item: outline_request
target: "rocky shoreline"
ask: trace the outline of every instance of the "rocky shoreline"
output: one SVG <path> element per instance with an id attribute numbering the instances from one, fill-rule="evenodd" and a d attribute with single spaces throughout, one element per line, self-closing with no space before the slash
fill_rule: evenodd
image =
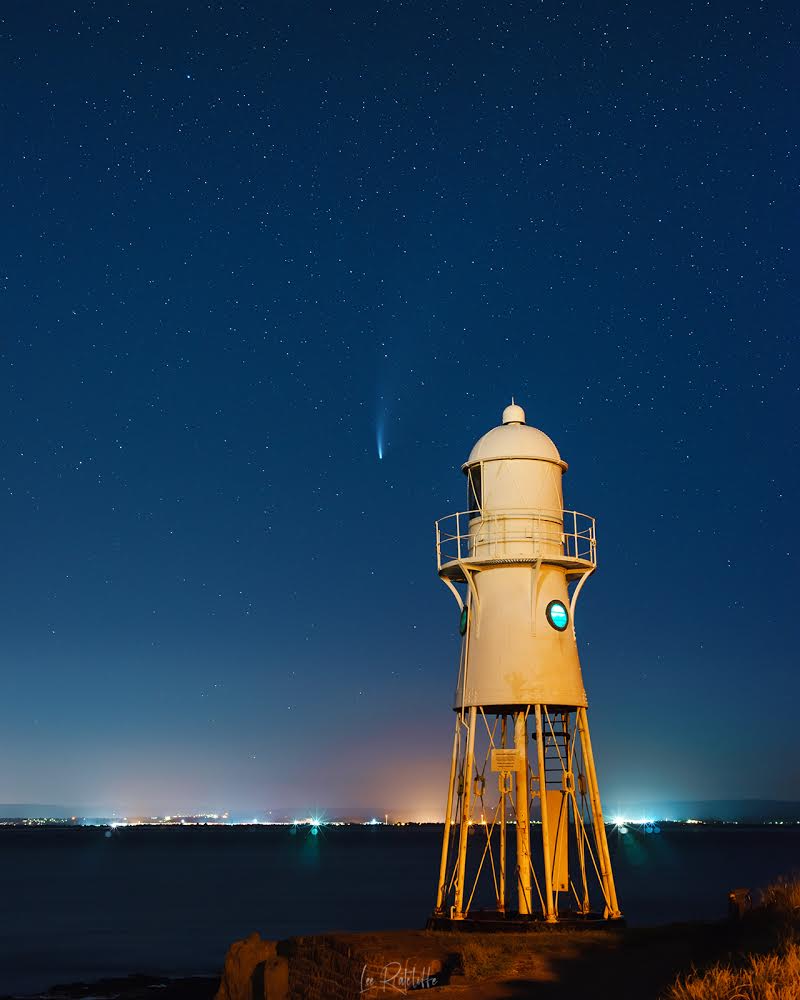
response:
<path id="1" fill-rule="evenodd" d="M 126 977 L 112 977 L 90 982 L 79 982 L 56 985 L 45 991 L 30 995 L 12 994 L 1 996 L 0 1000 L 213 1000 L 219 987 L 220 977 L 198 976 L 175 978 L 156 977 L 143 974 L 134 974 Z"/>

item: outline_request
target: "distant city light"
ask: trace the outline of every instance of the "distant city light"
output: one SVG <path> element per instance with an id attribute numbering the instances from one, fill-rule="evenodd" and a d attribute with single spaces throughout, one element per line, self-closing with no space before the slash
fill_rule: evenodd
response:
<path id="1" fill-rule="evenodd" d="M 161 816 L 135 816 L 119 818 L 110 816 L 82 817 L 41 816 L 37 817 L 0 817 L 0 826 L 57 826 L 66 824 L 88 827 L 104 827 L 110 831 L 125 827 L 226 825 L 230 826 L 249 825 L 288 827 L 291 834 L 296 834 L 300 826 L 317 827 L 318 832 L 325 826 L 346 827 L 350 826 L 381 825 L 403 826 L 441 823 L 438 817 L 429 815 L 390 820 L 387 814 L 383 820 L 377 818 L 343 817 L 328 819 L 321 816 L 312 816 L 302 819 L 287 818 L 269 819 L 230 819 L 227 813 L 217 814 L 200 814 Z M 697 825 L 724 826 L 738 825 L 745 822 L 739 819 L 691 818 L 673 818 L 653 819 L 646 817 L 629 818 L 615 813 L 607 822 L 620 831 L 623 826 L 626 832 L 635 829 L 647 834 L 657 834 L 661 832 L 660 822 L 672 826 Z M 800 826 L 800 818 L 774 819 L 764 817 L 749 822 L 757 826 L 772 825 Z M 483 815 L 473 822 L 487 825 L 491 822 Z M 530 823 L 534 826 L 540 825 L 540 820 L 531 817 Z"/>

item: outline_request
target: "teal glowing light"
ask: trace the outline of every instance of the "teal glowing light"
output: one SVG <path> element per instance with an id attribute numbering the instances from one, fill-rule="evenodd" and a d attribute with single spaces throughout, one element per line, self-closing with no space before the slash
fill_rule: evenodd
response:
<path id="1" fill-rule="evenodd" d="M 468 621 L 468 610 L 467 606 L 464 606 L 461 611 L 459 623 L 459 632 L 462 636 L 466 633 L 467 629 Z"/>
<path id="2" fill-rule="evenodd" d="M 563 631 L 567 628 L 569 621 L 569 613 L 562 601 L 554 600 L 547 605 L 546 612 L 546 616 L 548 621 L 552 627 L 559 631 Z"/>
<path id="3" fill-rule="evenodd" d="M 319 832 L 319 827 L 315 825 L 311 827 L 311 831 L 310 831 L 312 836 L 317 836 Z"/>

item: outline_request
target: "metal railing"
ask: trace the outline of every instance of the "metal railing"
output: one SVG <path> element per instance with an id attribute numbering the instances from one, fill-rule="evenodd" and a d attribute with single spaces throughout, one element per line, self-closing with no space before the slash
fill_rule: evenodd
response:
<path id="1" fill-rule="evenodd" d="M 597 565 L 595 518 L 572 510 L 553 511 L 529 509 L 514 510 L 488 511 L 474 510 L 450 514 L 435 523 L 438 568 L 453 562 L 484 559 L 523 560 L 552 557 L 574 559 Z"/>

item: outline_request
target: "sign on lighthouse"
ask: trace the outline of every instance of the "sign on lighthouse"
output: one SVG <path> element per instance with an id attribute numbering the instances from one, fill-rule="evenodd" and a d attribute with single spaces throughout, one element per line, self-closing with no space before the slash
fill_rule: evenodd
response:
<path id="1" fill-rule="evenodd" d="M 513 403 L 503 411 L 502 422 L 478 440 L 463 467 L 468 487 L 467 511 L 449 515 L 436 523 L 438 573 L 458 601 L 461 650 L 454 706 L 456 717 L 436 907 L 428 926 L 443 927 L 469 920 L 496 920 L 512 924 L 538 918 L 548 922 L 620 918 L 588 724 L 587 707 L 574 626 L 576 604 L 583 585 L 597 567 L 595 518 L 563 508 L 562 479 L 567 467 L 550 437 L 525 423 L 524 409 Z"/>

